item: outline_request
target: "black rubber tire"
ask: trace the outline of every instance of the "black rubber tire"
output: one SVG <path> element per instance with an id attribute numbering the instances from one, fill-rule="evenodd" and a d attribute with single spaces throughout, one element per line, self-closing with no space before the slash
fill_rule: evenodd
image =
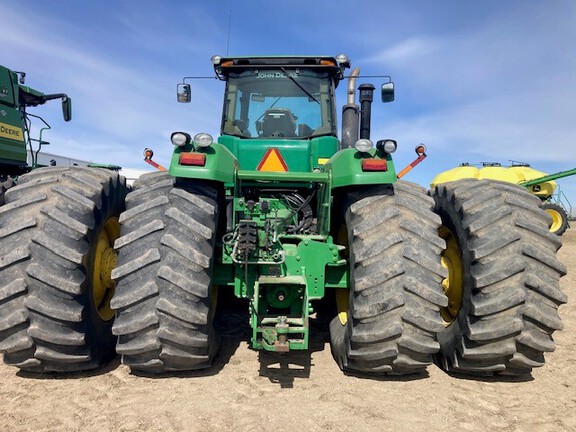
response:
<path id="1" fill-rule="evenodd" d="M 9 178 L 8 179 L 2 182 L 0 182 L 0 206 L 4 205 L 5 203 L 5 195 L 6 191 L 14 185 L 13 179 Z"/>
<path id="2" fill-rule="evenodd" d="M 111 332 L 112 320 L 106 321 L 101 320 L 94 305 L 92 293 L 92 264 L 97 239 L 104 222 L 122 212 L 127 189 L 124 178 L 109 170 L 76 167 L 72 168 L 42 168 L 21 176 L 17 185 L 7 191 L 5 205 L 0 208 L 0 349 L 6 363 L 30 372 L 73 371 L 93 369 L 109 361 L 114 355 L 114 338 Z"/>
<path id="3" fill-rule="evenodd" d="M 165 172 L 144 174 L 134 185 L 134 190 L 126 199 L 127 211 L 121 215 L 121 236 L 117 241 L 118 265 L 112 274 L 118 284 L 111 305 L 117 310 L 113 333 L 118 336 L 117 352 L 122 355 L 122 362 L 135 371 L 158 373 L 199 369 L 209 367 L 218 347 L 218 339 L 213 326 L 214 306 L 211 302 L 211 285 L 216 232 L 220 203 L 220 191 L 214 185 L 197 181 L 179 184 Z"/>
<path id="4" fill-rule="evenodd" d="M 447 305 L 447 299 L 442 290 L 441 282 L 448 272 L 440 265 L 441 254 L 446 244 L 437 234 L 441 219 L 432 212 L 434 202 L 419 185 L 399 180 L 392 186 L 376 186 L 348 195 L 344 220 L 348 231 L 350 271 L 350 293 L 347 325 L 343 325 L 337 316 L 330 324 L 331 344 L 333 354 L 341 369 L 367 373 L 400 375 L 422 372 L 433 360 L 433 355 L 440 349 L 435 334 L 444 328 L 439 308 Z"/>
<path id="5" fill-rule="evenodd" d="M 562 328 L 562 323 L 557 311 L 559 305 L 566 302 L 567 297 L 559 288 L 559 278 L 567 272 L 565 266 L 557 260 L 556 253 L 562 244 L 560 238 L 548 231 L 549 217 L 540 207 L 540 200 L 519 186 L 496 181 L 466 179 L 437 186 L 433 193 L 436 203 L 435 211 L 441 216 L 443 223 L 455 236 L 461 253 L 464 277 L 462 305 L 454 320 L 438 337 L 441 347 L 437 361 L 446 371 L 482 375 L 506 374 L 523 375 L 544 364 L 544 353 L 556 349 L 551 333 Z"/>
<path id="6" fill-rule="evenodd" d="M 550 210 L 556 212 L 561 219 L 561 224 L 558 228 L 553 231 L 550 224 L 550 231 L 559 236 L 563 235 L 567 229 L 569 225 L 568 216 L 564 208 L 556 204 L 549 202 L 542 204 L 542 209 L 546 211 L 546 210 Z"/>

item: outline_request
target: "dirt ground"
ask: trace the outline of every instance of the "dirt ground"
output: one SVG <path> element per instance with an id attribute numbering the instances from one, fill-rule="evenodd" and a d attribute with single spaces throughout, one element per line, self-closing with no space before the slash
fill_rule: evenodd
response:
<path id="1" fill-rule="evenodd" d="M 434 366 L 428 367 L 428 375 L 405 379 L 391 378 L 371 379 L 343 375 L 333 360 L 326 339 L 315 340 L 312 353 L 292 353 L 284 357 L 251 351 L 246 342 L 233 328 L 224 335 L 222 349 L 213 367 L 205 372 L 159 378 L 135 376 L 117 361 L 103 370 L 63 377 L 27 375 L 0 364 L 0 431 L 178 431 L 182 430 L 201 431 L 282 431 L 286 430 L 333 431 L 418 431 L 431 430 L 488 431 L 576 431 L 576 238 L 576 230 L 572 229 L 563 236 L 564 244 L 559 257 L 568 266 L 569 274 L 562 279 L 562 287 L 571 300 L 560 309 L 565 325 L 564 330 L 555 334 L 558 349 L 547 357 L 547 364 L 525 379 L 466 379 L 450 376 Z"/>

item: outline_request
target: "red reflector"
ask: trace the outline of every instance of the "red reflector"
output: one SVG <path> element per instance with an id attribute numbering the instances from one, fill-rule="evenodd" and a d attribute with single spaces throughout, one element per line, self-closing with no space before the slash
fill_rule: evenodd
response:
<path id="1" fill-rule="evenodd" d="M 387 171 L 387 161 L 384 159 L 362 159 L 362 170 L 365 171 Z"/>
<path id="2" fill-rule="evenodd" d="M 201 166 L 205 166 L 206 155 L 202 153 L 181 153 L 179 159 L 180 165 L 188 165 Z"/>

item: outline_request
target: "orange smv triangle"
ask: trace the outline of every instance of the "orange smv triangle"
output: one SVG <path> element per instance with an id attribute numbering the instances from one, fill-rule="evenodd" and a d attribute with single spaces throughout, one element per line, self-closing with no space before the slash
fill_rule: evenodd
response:
<path id="1" fill-rule="evenodd" d="M 287 172 L 288 168 L 282 156 L 277 148 L 269 148 L 264 155 L 257 168 L 258 171 L 279 172 Z"/>

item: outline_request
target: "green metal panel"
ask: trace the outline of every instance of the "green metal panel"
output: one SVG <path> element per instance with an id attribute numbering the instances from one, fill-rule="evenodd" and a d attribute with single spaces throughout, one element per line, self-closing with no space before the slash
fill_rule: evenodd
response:
<path id="1" fill-rule="evenodd" d="M 17 164 L 19 163 L 26 164 L 27 154 L 24 138 L 24 132 L 22 126 L 22 118 L 20 112 L 16 109 L 6 106 L 1 108 L 5 115 L 0 117 L 0 159 L 12 161 Z"/>
<path id="2" fill-rule="evenodd" d="M 264 155 L 269 148 L 277 148 L 288 166 L 288 172 L 309 172 L 321 166 L 324 159 L 328 159 L 336 153 L 338 146 L 338 142 L 337 138 L 330 136 L 325 136 L 311 139 L 295 140 L 271 139 L 244 139 L 232 136 L 224 135 L 219 137 L 218 142 L 225 146 L 232 154 L 237 155 L 241 170 L 256 170 Z"/>
<path id="3" fill-rule="evenodd" d="M 15 73 L 3 66 L 0 66 L 0 105 L 7 105 L 15 107 L 17 102 L 15 96 L 18 88 L 17 77 Z"/>
<path id="4" fill-rule="evenodd" d="M 293 182 L 291 183 L 300 182 L 304 183 L 315 182 L 329 182 L 329 173 L 321 172 L 274 172 L 248 171 L 240 170 L 237 174 L 238 180 L 270 181 L 287 182 Z"/>
<path id="5" fill-rule="evenodd" d="M 362 153 L 353 148 L 349 148 L 340 151 L 331 158 L 324 166 L 324 170 L 330 171 L 332 175 L 332 187 L 335 188 L 346 186 L 351 186 L 377 184 L 389 184 L 393 183 L 397 180 L 393 160 L 389 154 L 385 156 L 388 168 L 385 172 L 362 172 L 361 159 L 368 157 L 373 157 L 377 155 L 376 150 L 372 150 L 368 153 Z"/>
<path id="6" fill-rule="evenodd" d="M 17 74 L 4 67 L 0 66 L 0 164 L 15 165 L 25 165 L 27 157 L 22 120 L 22 116 L 18 108 L 17 101 L 17 93 L 18 89 Z"/>
<path id="7" fill-rule="evenodd" d="M 170 175 L 175 177 L 201 179 L 222 182 L 228 184 L 233 184 L 236 172 L 238 168 L 238 162 L 234 155 L 224 146 L 218 143 L 214 143 L 209 147 L 197 150 L 199 152 L 206 154 L 206 162 L 205 166 L 188 166 L 179 164 L 180 153 L 193 151 L 192 146 L 176 147 L 173 154 L 169 170 Z"/>

